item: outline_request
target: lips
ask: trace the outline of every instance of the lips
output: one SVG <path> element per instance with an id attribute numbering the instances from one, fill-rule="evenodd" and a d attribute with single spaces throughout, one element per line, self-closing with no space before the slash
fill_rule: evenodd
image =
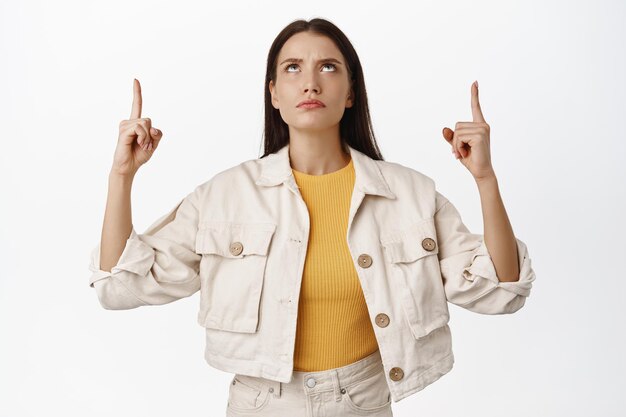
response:
<path id="1" fill-rule="evenodd" d="M 304 107 L 308 108 L 319 107 L 325 107 L 324 103 L 319 100 L 311 99 L 309 100 L 305 100 L 301 102 L 296 106 L 299 107 Z"/>

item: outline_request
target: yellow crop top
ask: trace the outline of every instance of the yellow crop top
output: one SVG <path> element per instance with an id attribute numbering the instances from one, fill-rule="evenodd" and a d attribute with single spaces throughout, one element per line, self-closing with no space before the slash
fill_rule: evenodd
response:
<path id="1" fill-rule="evenodd" d="M 319 371 L 343 366 L 356 361 L 376 351 L 378 346 L 361 287 L 346 240 L 349 210 L 355 178 L 352 158 L 346 166 L 336 171 L 321 175 L 311 175 L 291 169 L 309 212 L 310 220 L 310 232 L 300 294 L 294 356 L 294 371 Z"/>

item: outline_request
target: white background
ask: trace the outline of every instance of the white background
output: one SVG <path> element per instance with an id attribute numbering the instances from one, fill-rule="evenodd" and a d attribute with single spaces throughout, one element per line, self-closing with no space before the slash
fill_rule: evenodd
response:
<path id="1" fill-rule="evenodd" d="M 405 164 L 434 178 L 440 191 L 456 205 L 471 231 L 482 234 L 482 216 L 478 192 L 470 173 L 455 159 L 441 134 L 442 127 L 471 120 L 470 85 L 477 78 L 483 112 L 491 128 L 492 159 L 506 208 L 516 236 L 527 244 L 537 278 L 525 306 L 513 315 L 485 316 L 450 305 L 455 365 L 452 371 L 425 389 L 393 405 L 394 416 L 617 416 L 626 413 L 623 376 L 626 372 L 624 332 L 625 183 L 626 5 L 617 1 L 423 1 L 383 7 L 381 1 L 246 2 L 10 1 L 0 2 L 0 275 L 0 416 L 224 416 L 230 375 L 204 363 L 204 332 L 196 322 L 199 294 L 162 306 L 123 311 L 104 311 L 88 281 L 89 252 L 99 242 L 107 191 L 107 179 L 118 134 L 118 123 L 130 115 L 134 76 L 143 84 L 143 114 L 165 133 L 159 149 L 135 179 L 132 198 L 134 227 L 140 232 L 202 182 L 224 169 L 262 154 L 264 65 L 271 42 L 282 28 L 297 18 L 323 17 L 338 25 L 354 44 L 363 66 L 375 132 L 385 160 Z"/>

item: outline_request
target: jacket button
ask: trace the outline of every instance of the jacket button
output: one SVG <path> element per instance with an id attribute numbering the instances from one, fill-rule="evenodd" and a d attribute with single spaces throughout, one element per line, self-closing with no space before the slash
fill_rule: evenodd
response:
<path id="1" fill-rule="evenodd" d="M 392 367 L 389 373 L 390 377 L 393 381 L 398 381 L 402 379 L 404 374 L 402 369 L 398 367 Z"/>
<path id="2" fill-rule="evenodd" d="M 241 254 L 242 250 L 243 250 L 243 246 L 241 242 L 234 242 L 232 243 L 231 243 L 229 248 L 231 254 L 236 256 L 240 254 Z"/>
<path id="3" fill-rule="evenodd" d="M 372 263 L 372 257 L 366 254 L 361 254 L 358 259 L 358 261 L 359 265 L 363 268 L 368 268 L 370 267 Z"/>
<path id="4" fill-rule="evenodd" d="M 422 246 L 425 250 L 429 251 L 433 251 L 434 250 L 436 245 L 435 241 L 431 238 L 424 238 L 422 242 Z"/>
<path id="5" fill-rule="evenodd" d="M 387 315 L 383 313 L 380 313 L 376 315 L 375 321 L 378 326 L 383 328 L 388 326 L 390 320 L 389 319 L 388 315 Z"/>

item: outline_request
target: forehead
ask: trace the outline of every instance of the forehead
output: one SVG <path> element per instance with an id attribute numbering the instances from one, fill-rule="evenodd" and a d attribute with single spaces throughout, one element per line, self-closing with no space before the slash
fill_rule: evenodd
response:
<path id="1" fill-rule="evenodd" d="M 331 39 L 324 35 L 308 32 L 299 32 L 288 39 L 282 47 L 278 57 L 280 60 L 288 58 L 294 58 L 311 59 L 333 57 L 343 61 L 343 57 L 338 48 Z"/>

